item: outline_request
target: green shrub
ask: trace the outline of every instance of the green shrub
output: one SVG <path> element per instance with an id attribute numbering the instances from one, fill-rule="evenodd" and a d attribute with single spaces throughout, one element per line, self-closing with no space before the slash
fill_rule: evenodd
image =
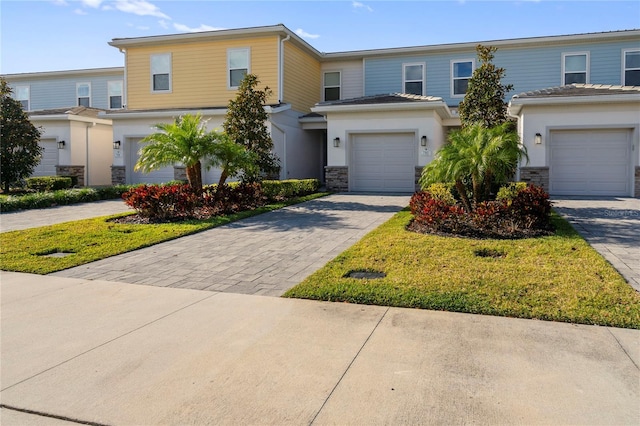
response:
<path id="1" fill-rule="evenodd" d="M 497 194 L 496 198 L 499 202 L 504 200 L 510 203 L 517 196 L 519 192 L 527 188 L 527 182 L 510 182 L 500 188 Z"/>
<path id="2" fill-rule="evenodd" d="M 302 179 L 298 180 L 294 179 L 288 180 L 265 180 L 261 182 L 264 193 L 268 200 L 273 201 L 279 201 L 293 197 L 307 195 L 316 192 L 320 186 L 319 180 L 315 179 Z"/>
<path id="3" fill-rule="evenodd" d="M 89 188 L 67 189 L 50 192 L 40 192 L 17 196 L 13 195 L 0 198 L 0 212 L 6 212 L 27 209 L 45 208 L 60 205 L 66 205 L 84 202 L 120 198 L 123 193 L 138 185 L 115 185 L 117 186 Z"/>
<path id="4" fill-rule="evenodd" d="M 451 191 L 451 185 L 446 184 L 442 183 L 435 183 L 428 186 L 427 190 L 430 194 L 433 199 L 437 200 L 442 201 L 448 204 L 455 204 L 456 201 Z"/>
<path id="5" fill-rule="evenodd" d="M 52 191 L 71 188 L 73 184 L 73 181 L 71 177 L 57 176 L 45 176 L 43 177 L 32 177 L 25 179 L 26 184 L 27 188 L 40 192 L 48 191 Z"/>

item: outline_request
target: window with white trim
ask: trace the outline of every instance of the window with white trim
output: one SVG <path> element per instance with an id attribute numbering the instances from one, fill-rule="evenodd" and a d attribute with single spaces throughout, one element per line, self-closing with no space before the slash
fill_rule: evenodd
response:
<path id="1" fill-rule="evenodd" d="M 324 72 L 324 101 L 333 101 L 341 99 L 341 71 L 332 71 L 330 72 Z"/>
<path id="2" fill-rule="evenodd" d="M 586 52 L 578 52 L 574 53 L 562 53 L 562 85 L 577 84 L 585 84 L 589 82 L 589 54 Z"/>
<path id="3" fill-rule="evenodd" d="M 15 99 L 20 102 L 23 110 L 28 112 L 30 109 L 30 86 L 16 86 L 14 91 Z"/>
<path id="4" fill-rule="evenodd" d="M 228 86 L 231 90 L 237 88 L 246 75 L 250 72 L 250 48 L 242 48 L 240 49 L 228 49 L 227 54 L 228 74 Z"/>
<path id="5" fill-rule="evenodd" d="M 91 83 L 86 83 L 76 83 L 77 106 L 91 107 Z"/>
<path id="6" fill-rule="evenodd" d="M 624 50 L 623 53 L 623 86 L 640 86 L 640 50 Z"/>
<path id="7" fill-rule="evenodd" d="M 123 83 L 122 79 L 117 81 L 108 81 L 108 89 L 109 109 L 121 109 L 123 106 Z"/>
<path id="8" fill-rule="evenodd" d="M 469 81 L 473 74 L 475 66 L 475 61 L 472 59 L 465 59 L 461 60 L 457 60 L 451 61 L 451 97 L 463 97 L 466 93 Z"/>
<path id="9" fill-rule="evenodd" d="M 419 95 L 425 95 L 425 63 L 407 63 L 403 65 L 403 93 Z"/>
<path id="10" fill-rule="evenodd" d="M 152 92 L 171 92 L 171 53 L 159 54 L 151 55 L 150 59 L 151 73 L 151 86 Z"/>

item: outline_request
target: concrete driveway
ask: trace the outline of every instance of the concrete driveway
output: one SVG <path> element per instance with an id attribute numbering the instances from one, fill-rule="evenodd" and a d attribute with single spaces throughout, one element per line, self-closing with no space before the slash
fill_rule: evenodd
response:
<path id="1" fill-rule="evenodd" d="M 621 198 L 617 197 L 603 198 L 555 197 L 553 201 L 554 209 L 572 223 L 574 227 L 588 243 L 613 265 L 636 290 L 640 292 L 640 199 L 634 198 Z"/>
<path id="2" fill-rule="evenodd" d="M 167 287 L 177 287 L 234 293 L 279 296 L 325 264 L 406 206 L 410 199 L 409 195 L 342 193 L 291 206 L 189 236 L 52 274 L 56 276 L 113 281 Z"/>

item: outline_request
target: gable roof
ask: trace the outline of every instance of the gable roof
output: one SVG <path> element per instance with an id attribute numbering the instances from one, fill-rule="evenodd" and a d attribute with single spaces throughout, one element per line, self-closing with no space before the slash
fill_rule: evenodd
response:
<path id="1" fill-rule="evenodd" d="M 83 117 L 98 118 L 99 114 L 105 110 L 100 109 L 81 106 L 75 107 L 60 108 L 41 110 L 33 111 L 29 112 L 29 116 L 45 116 L 68 115 L 79 116 Z"/>
<path id="2" fill-rule="evenodd" d="M 451 112 L 441 97 L 425 96 L 400 93 L 393 93 L 389 94 L 381 94 L 348 99 L 320 102 L 310 109 L 315 113 L 338 112 L 363 111 L 371 111 L 378 110 L 382 111 L 401 110 L 430 109 L 438 110 L 442 117 L 451 118 Z"/>

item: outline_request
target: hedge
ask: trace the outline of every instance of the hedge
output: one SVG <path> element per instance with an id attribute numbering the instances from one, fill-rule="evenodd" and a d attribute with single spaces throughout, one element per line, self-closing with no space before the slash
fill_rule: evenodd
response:
<path id="1" fill-rule="evenodd" d="M 66 189 L 49 192 L 40 192 L 17 196 L 11 195 L 4 197 L 0 197 L 0 212 L 7 212 L 25 209 L 31 209 L 51 207 L 59 205 L 67 205 L 77 203 L 120 198 L 123 193 L 138 185 L 114 185 L 116 186 L 89 188 Z"/>

